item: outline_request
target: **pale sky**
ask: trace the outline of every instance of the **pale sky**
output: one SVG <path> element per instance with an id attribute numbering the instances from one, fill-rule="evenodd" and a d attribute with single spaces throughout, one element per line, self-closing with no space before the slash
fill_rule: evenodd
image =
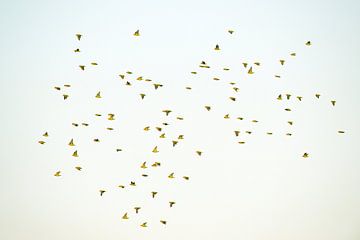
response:
<path id="1" fill-rule="evenodd" d="M 230 1 L 158 1 L 18 1 L 0 1 L 0 90 L 1 94 L 0 209 L 0 239 L 9 240 L 112 239 L 137 240 L 153 239 L 302 240 L 359 240 L 360 236 L 359 94 L 360 54 L 360 3 L 354 0 L 342 1 Z M 155 91 L 151 83 L 135 81 L 140 75 L 164 86 Z M 161 139 L 155 127 L 166 121 L 170 126 L 163 126 L 167 138 Z M 149 166 L 155 161 L 161 162 L 161 167 L 143 170 L 139 167 L 145 160 Z M 134 84 L 129 88 L 118 75 L 127 71 L 135 73 L 125 77 Z M 174 149 L 170 142 L 180 134 L 185 135 Z M 253 66 L 255 74 L 248 75 L 242 62 Z M 72 123 L 88 122 L 90 126 L 72 127 Z M 197 67 L 203 60 L 212 67 L 205 69 Z M 115 121 L 106 120 L 107 113 L 115 113 Z M 229 82 L 236 82 L 239 92 L 234 92 Z M 162 112 L 165 108 L 174 111 L 167 117 Z M 120 218 L 126 211 L 130 215 L 127 221 Z M 76 142 L 75 148 L 67 145 L 71 138 Z M 137 206 L 143 207 L 137 215 L 132 208 Z M 155 154 L 150 151 L 158 145 L 160 152 Z M 206 112 L 204 105 L 212 105 L 212 111 Z M 80 153 L 77 159 L 70 155 L 76 150 Z M 151 199 L 151 191 L 159 192 L 155 199 Z M 174 208 L 169 208 L 168 201 L 176 201 Z M 77 41 L 75 33 L 83 34 L 81 41 Z M 175 172 L 175 179 L 166 178 L 171 172 Z M 139 28 L 141 37 L 131 35 Z M 62 93 L 69 93 L 69 99 L 63 100 Z M 197 156 L 195 150 L 203 150 L 203 156 Z M 137 187 L 129 187 L 130 181 L 136 181 Z M 143 131 L 144 126 L 151 126 L 151 132 Z M 81 172 L 74 170 L 75 165 L 83 167 Z M 99 90 L 104 98 L 94 98 Z M 291 100 L 285 100 L 286 93 L 292 94 Z M 143 101 L 139 96 L 140 92 L 147 94 Z M 52 176 L 60 169 L 62 177 Z M 286 59 L 284 66 L 280 66 L 279 59 Z M 159 219 L 167 220 L 166 226 L 160 224 Z M 87 66 L 84 72 L 78 68 L 82 64 Z M 94 113 L 102 113 L 104 117 L 96 118 Z M 330 100 L 337 100 L 335 108 L 331 105 Z M 213 51 L 217 43 L 222 51 Z M 54 90 L 55 86 L 63 87 L 61 92 Z M 71 84 L 71 88 L 65 89 L 62 84 Z M 242 132 L 235 138 L 234 129 Z M 117 188 L 119 184 L 127 185 L 125 189 Z M 107 191 L 101 198 L 99 189 Z M 138 226 L 147 221 L 148 228 Z M 304 152 L 309 153 L 309 158 L 302 158 Z M 320 99 L 315 99 L 315 93 L 321 93 Z M 235 102 L 229 100 L 230 95 L 237 98 Z M 230 119 L 223 119 L 224 114 L 230 114 Z M 39 140 L 46 140 L 44 145 L 37 144 Z M 284 100 L 275 100 L 280 93 Z M 47 130 L 49 138 L 41 137 Z M 105 127 L 113 127 L 115 131 L 108 131 Z M 100 65 L 91 67 L 93 60 Z M 185 117 L 183 121 L 177 120 L 177 116 Z M 312 46 L 304 46 L 309 39 Z M 303 96 L 301 103 L 295 96 Z M 189 182 L 181 178 L 189 175 Z M 82 53 L 73 53 L 79 47 Z M 228 29 L 236 31 L 231 36 Z M 294 121 L 292 127 L 286 121 Z M 100 143 L 92 142 L 99 137 Z M 231 71 L 222 71 L 225 66 Z M 283 108 L 292 108 L 290 113 Z M 289 131 L 293 136 L 284 136 Z M 145 172 L 148 178 L 140 176 Z"/>

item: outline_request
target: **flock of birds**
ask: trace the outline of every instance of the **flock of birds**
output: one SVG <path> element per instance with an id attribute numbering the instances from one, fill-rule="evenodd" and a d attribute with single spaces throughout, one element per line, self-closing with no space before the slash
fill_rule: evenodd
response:
<path id="1" fill-rule="evenodd" d="M 132 86 L 132 81 L 151 83 L 154 89 L 157 90 L 163 87 L 163 84 L 154 82 L 150 79 L 146 79 L 141 76 L 131 79 L 133 72 L 129 71 L 118 75 L 123 82 L 125 86 Z M 168 133 L 164 132 L 169 123 L 163 122 L 156 126 L 147 126 L 143 127 L 143 132 L 154 131 L 159 133 L 158 138 L 163 139 L 168 138 Z M 243 62 L 242 65 L 248 75 L 255 74 L 256 70 L 261 64 L 260 62 L 252 62 L 254 63 Z M 303 96 L 292 96 L 292 94 L 287 93 L 283 93 L 274 98 L 279 101 L 288 101 L 293 97 L 300 102 L 303 100 Z M 175 147 L 182 141 L 184 141 L 184 134 L 171 137 L 170 147 Z M 161 163 L 157 161 L 151 163 L 145 162 L 141 163 L 139 167 L 142 169 L 161 167 Z M 76 140 L 72 138 L 68 143 L 69 148 L 75 148 L 71 157 L 78 158 L 79 156 L 78 150 L 75 149 L 77 145 Z M 248 130 L 243 132 L 236 129 L 232 132 L 236 137 L 240 137 L 244 133 L 249 135 L 253 132 Z M 45 138 L 49 138 L 49 132 L 42 133 L 43 138 L 37 142 L 42 145 L 46 144 Z M 230 82 L 231 90 L 235 94 L 239 91 L 239 87 L 236 86 L 236 82 Z M 71 87 L 71 84 L 64 84 L 63 87 L 55 86 L 54 88 L 57 92 Z M 170 109 L 163 109 L 162 112 L 167 118 L 175 113 Z M 201 61 L 198 67 L 204 69 L 209 69 L 212 67 L 204 61 Z M 84 122 L 80 123 L 72 123 L 73 127 L 77 127 L 81 126 L 85 127 L 89 127 L 89 123 Z M 114 113 L 108 113 L 106 117 L 108 121 L 115 121 L 116 117 Z M 125 221 L 130 218 L 130 210 L 123 213 L 121 218 Z M 132 210 L 134 214 L 139 214 L 142 208 L 139 206 L 135 206 Z M 151 191 L 148 196 L 155 200 L 158 193 L 157 191 Z M 193 151 L 199 158 L 203 155 L 203 150 L 197 149 Z M 151 151 L 154 155 L 160 151 L 158 146 L 152 146 Z M 177 177 L 174 172 L 172 172 L 166 177 L 171 180 Z M 177 203 L 171 199 L 168 203 L 168 205 L 171 209 Z M 101 91 L 99 91 L 93 96 L 97 99 L 101 99 L 102 97 Z M 58 170 L 52 176 L 58 177 L 62 177 L 62 171 Z M 99 196 L 103 197 L 107 190 L 103 189 L 99 189 Z M 140 100 L 144 100 L 148 96 L 144 93 L 139 93 Z M 70 97 L 65 90 L 62 95 L 63 99 L 66 100 Z M 301 154 L 303 158 L 309 158 L 311 153 L 305 152 Z M 176 116 L 175 121 L 184 121 L 184 116 Z M 205 111 L 212 111 L 212 106 L 208 105 L 204 106 Z M 161 218 L 158 223 L 165 225 L 167 224 L 167 220 Z M 140 31 L 138 30 L 133 33 L 133 37 L 140 37 Z M 76 34 L 76 38 L 79 42 L 83 38 L 82 34 Z M 80 71 L 85 71 L 87 67 L 86 65 L 79 65 Z M 286 62 L 286 59 L 279 59 L 279 64 L 283 66 Z M 225 119 L 229 119 L 233 117 L 227 112 L 223 117 Z M 221 51 L 219 44 L 216 44 L 213 50 L 216 51 Z M 236 96 L 230 96 L 229 100 L 233 102 L 237 101 Z M 185 181 L 190 181 L 190 176 L 180 176 Z M 148 222 L 141 222 L 140 227 L 148 227 Z M 336 100 L 330 100 L 328 103 L 335 107 L 336 103 Z M 137 186 L 135 181 L 131 181 L 128 186 L 132 187 Z M 80 166 L 73 167 L 78 171 L 82 171 L 84 169 Z M 296 52 L 292 52 L 289 57 L 293 58 L 296 57 Z M 82 51 L 78 48 L 72 50 L 77 54 Z M 314 96 L 315 99 L 320 99 L 321 95 L 317 93 Z M 192 90 L 192 86 L 187 86 L 184 88 L 188 91 Z M 104 115 L 100 113 L 95 113 L 95 117 L 101 117 Z M 286 121 L 290 126 L 294 124 L 293 120 Z M 311 41 L 307 41 L 304 45 L 309 46 L 312 45 Z M 235 119 L 241 121 L 245 119 L 242 117 L 235 117 Z M 220 81 L 220 78 L 214 76 L 213 81 Z M 94 137 L 93 142 L 100 142 L 100 139 Z M 338 130 L 338 134 L 345 134 L 344 130 Z M 230 35 L 234 34 L 234 30 L 227 30 Z M 122 184 L 117 187 L 123 189 L 127 186 Z M 97 66 L 98 62 L 91 62 L 90 65 Z M 291 112 L 292 108 L 285 108 L 284 111 Z M 106 130 L 111 131 L 115 129 L 111 127 L 107 127 Z M 292 136 L 292 132 L 287 132 L 285 136 Z M 191 71 L 191 74 L 197 75 L 198 71 Z M 259 121 L 252 118 L 251 122 L 256 123 Z M 237 144 L 245 144 L 245 141 L 241 140 Z M 120 152 L 124 149 L 116 148 L 116 152 Z M 225 67 L 222 71 L 230 71 L 230 69 Z M 144 173 L 141 176 L 146 178 L 149 175 Z M 266 132 L 267 135 L 273 135 L 273 132 Z M 275 78 L 280 78 L 280 75 L 274 75 Z"/>

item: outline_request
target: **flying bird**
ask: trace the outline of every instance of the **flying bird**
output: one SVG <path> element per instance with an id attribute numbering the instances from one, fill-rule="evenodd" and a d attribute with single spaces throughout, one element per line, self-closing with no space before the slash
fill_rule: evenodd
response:
<path id="1" fill-rule="evenodd" d="M 156 196 L 158 192 L 153 192 L 155 191 L 151 192 L 152 196 L 152 198 L 156 198 L 154 197 Z"/>
<path id="2" fill-rule="evenodd" d="M 154 153 L 158 153 L 159 152 L 157 146 L 155 146 L 152 151 Z"/>
<path id="3" fill-rule="evenodd" d="M 129 219 L 128 214 L 126 212 L 122 217 L 122 219 L 126 220 Z"/>
<path id="4" fill-rule="evenodd" d="M 138 30 L 134 32 L 133 36 L 140 36 L 140 34 L 139 30 Z"/>
<path id="5" fill-rule="evenodd" d="M 74 140 L 72 138 L 68 144 L 70 146 L 75 146 Z"/>
<path id="6" fill-rule="evenodd" d="M 82 36 L 81 34 L 76 34 L 77 40 L 78 38 L 79 42 Z"/>
<path id="7" fill-rule="evenodd" d="M 142 207 L 134 207 L 136 214 L 138 214 L 138 213 L 141 208 Z"/>

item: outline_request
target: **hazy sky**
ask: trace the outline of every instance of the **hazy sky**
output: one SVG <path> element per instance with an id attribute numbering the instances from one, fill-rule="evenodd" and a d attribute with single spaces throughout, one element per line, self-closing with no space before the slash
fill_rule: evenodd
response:
<path id="1" fill-rule="evenodd" d="M 360 62 L 360 2 L 355 0 L 341 1 L 229 1 L 92 1 L 15 1 L 0 1 L 0 90 L 1 94 L 0 209 L 0 239 L 8 240 L 113 239 L 173 239 L 312 240 L 360 240 L 359 86 Z M 163 163 L 159 169 L 147 169 L 148 178 L 141 177 L 140 164 L 145 161 Z M 257 62 L 261 63 L 252 76 L 246 74 L 241 62 Z M 140 75 L 165 86 L 155 91 L 151 84 L 132 80 Z M 154 127 L 168 121 L 165 139 L 160 139 Z M 72 84 L 65 92 L 71 96 L 65 102 L 54 87 Z M 134 72 L 133 76 L 126 76 L 134 85 L 128 88 L 118 75 L 128 71 Z M 105 117 L 95 118 L 94 113 L 115 113 L 116 121 L 110 122 Z M 181 133 L 186 138 L 173 148 L 170 142 Z M 294 95 L 289 101 L 277 101 L 276 96 L 288 93 Z M 73 128 L 71 122 L 88 122 L 90 127 Z M 46 130 L 49 134 L 44 145 L 37 144 Z M 205 60 L 212 68 L 202 70 L 197 65 Z M 228 83 L 233 81 L 240 90 L 236 94 Z M 71 148 L 66 145 L 72 137 L 78 146 Z M 173 109 L 168 118 L 162 113 L 162 109 Z M 150 191 L 159 191 L 157 199 L 151 199 Z M 70 154 L 77 149 L 80 157 L 75 160 Z M 136 206 L 143 207 L 137 216 L 132 209 Z M 166 175 L 175 171 L 175 180 L 169 180 Z M 127 221 L 120 219 L 126 211 L 131 218 Z M 161 151 L 155 155 L 151 151 L 156 144 Z M 62 170 L 62 177 L 57 178 L 52 175 L 58 170 Z M 99 188 L 108 190 L 103 197 L 99 197 Z M 138 187 L 128 187 L 129 181 L 137 181 Z M 103 94 L 103 99 L 94 99 L 98 90 Z M 84 34 L 80 42 L 76 40 L 75 33 Z M 143 92 L 148 95 L 142 102 L 138 95 Z M 203 105 L 212 105 L 212 111 L 206 112 Z M 233 130 L 240 130 L 242 134 L 236 139 Z M 167 207 L 170 200 L 176 201 L 174 208 Z M 148 222 L 148 229 L 138 227 L 143 222 Z M 150 125 L 153 131 L 144 132 L 143 127 Z M 80 63 L 88 66 L 84 72 L 79 69 Z M 75 171 L 74 166 L 83 166 L 83 172 Z M 203 150 L 203 156 L 197 157 L 195 150 Z M 237 96 L 237 102 L 230 102 L 229 96 Z M 158 222 L 165 218 L 168 223 L 165 227 Z M 279 65 L 279 59 L 286 59 L 285 66 Z M 313 46 L 304 46 L 307 40 L 312 40 Z M 310 158 L 302 158 L 303 152 L 309 152 Z M 190 181 L 183 181 L 182 175 L 190 176 Z M 73 52 L 74 48 L 81 48 L 80 55 Z M 216 44 L 220 45 L 221 51 L 213 51 Z M 331 106 L 330 100 L 337 100 L 336 107 Z M 132 35 L 139 28 L 141 37 Z M 92 138 L 99 138 L 101 143 L 93 143 Z M 92 61 L 98 62 L 99 66 L 89 66 Z M 297 57 L 290 57 L 290 52 L 297 52 Z M 127 185 L 125 189 L 117 188 L 119 184 Z M 345 135 L 338 134 L 337 130 L 345 130 Z M 185 86 L 193 86 L 191 91 L 185 90 Z M 107 131 L 105 127 L 114 127 L 114 131 Z M 301 103 L 294 96 L 303 96 Z M 183 121 L 176 120 L 177 116 L 185 117 Z M 222 118 L 229 112 L 230 120 Z M 320 99 L 315 98 L 315 93 L 321 93 Z M 293 127 L 288 124 L 289 120 L 295 121 Z M 293 133 L 292 137 L 284 136 L 287 132 Z M 122 148 L 124 152 L 116 152 L 115 148 Z M 236 30 L 232 36 L 227 29 Z M 275 74 L 281 75 L 280 79 L 273 78 Z M 190 71 L 199 71 L 193 76 Z M 221 81 L 212 81 L 217 76 Z M 288 106 L 292 112 L 284 111 Z M 236 120 L 240 115 L 244 121 Z M 244 145 L 236 144 L 246 140 Z"/>

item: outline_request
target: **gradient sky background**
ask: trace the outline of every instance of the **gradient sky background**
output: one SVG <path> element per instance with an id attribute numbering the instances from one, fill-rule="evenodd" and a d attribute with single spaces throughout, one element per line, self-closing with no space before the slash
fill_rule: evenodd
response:
<path id="1" fill-rule="evenodd" d="M 360 2 L 353 1 L 187 1 L 15 1 L 0 1 L 0 90 L 1 94 L 0 209 L 0 240 L 115 239 L 192 239 L 295 240 L 312 239 L 317 240 L 360 239 L 359 87 L 360 61 Z M 146 133 L 141 129 L 148 125 L 155 126 L 166 121 L 170 123 L 167 142 L 182 132 L 186 139 L 175 148 L 158 138 L 155 132 Z M 150 85 L 135 83 L 131 88 L 125 87 L 117 75 L 128 70 L 165 85 L 156 92 Z M 140 163 L 158 161 L 164 163 L 160 169 L 149 171 L 149 179 L 141 178 Z M 253 76 L 247 76 L 241 64 L 245 61 L 262 63 Z M 303 101 L 276 101 L 277 94 L 288 93 L 304 96 Z M 72 84 L 67 102 L 52 87 Z M 115 123 L 93 117 L 96 112 L 117 114 Z M 237 102 L 233 103 L 227 97 L 235 95 L 230 88 L 229 81 L 235 81 L 240 89 Z M 71 138 L 75 139 L 80 156 L 76 161 L 70 156 L 73 151 L 67 144 Z M 254 131 L 252 135 L 235 138 L 233 129 Z M 135 188 L 117 189 L 118 184 L 126 184 L 135 179 L 139 186 Z M 73 128 L 70 123 L 84 121 L 91 125 L 87 128 Z M 88 65 L 93 60 L 100 64 L 80 72 L 78 64 Z M 45 145 L 37 144 L 45 130 L 50 134 Z M 138 204 L 144 208 L 137 217 L 131 209 Z M 198 65 L 204 59 L 212 69 L 199 69 Z M 161 110 L 168 108 L 175 112 L 166 118 Z M 160 193 L 156 200 L 151 199 L 149 193 L 154 190 Z M 174 171 L 177 178 L 172 182 L 165 176 Z M 161 152 L 156 156 L 150 152 L 156 144 Z M 167 205 L 170 199 L 178 203 L 171 210 Z M 139 98 L 140 91 L 149 94 L 143 102 Z M 79 43 L 74 36 L 79 32 L 85 36 Z M 120 220 L 124 212 L 129 212 L 129 221 Z M 159 225 L 160 218 L 168 219 L 168 226 Z M 213 111 L 205 112 L 203 105 L 213 105 Z M 57 170 L 64 172 L 61 178 L 52 177 Z M 81 173 L 73 169 L 77 164 L 85 168 Z M 288 60 L 282 68 L 277 60 L 282 58 Z M 108 191 L 102 198 L 97 191 L 103 188 Z M 194 152 L 199 148 L 204 154 L 200 159 Z M 139 224 L 148 221 L 148 229 L 139 228 Z M 215 44 L 219 44 L 223 51 L 213 52 Z M 190 175 L 189 183 L 179 178 L 183 175 Z M 310 48 L 303 45 L 308 39 L 314 43 Z M 102 140 L 98 145 L 91 141 L 96 136 Z M 110 125 L 116 128 L 114 132 L 103 130 Z M 304 152 L 310 152 L 310 159 L 301 158 Z M 223 120 L 225 113 L 230 113 L 232 120 Z M 93 98 L 101 90 L 104 99 Z M 131 36 L 138 28 L 142 37 Z M 82 53 L 77 55 L 72 50 L 81 47 Z M 225 31 L 230 28 L 236 30 L 232 36 Z M 323 94 L 318 101 L 313 95 L 318 92 Z M 332 99 L 338 100 L 335 108 L 329 103 Z M 294 109 L 290 114 L 284 111 L 285 106 Z M 175 121 L 175 116 L 183 116 L 185 121 Z M 188 85 L 193 87 L 192 93 L 183 89 Z M 116 146 L 125 149 L 120 153 L 115 153 Z M 289 52 L 297 52 L 296 58 L 290 58 Z M 244 121 L 235 120 L 235 116 L 244 116 Z M 291 138 L 284 135 L 289 131 L 295 133 Z M 339 129 L 347 131 L 343 136 L 337 133 Z M 211 81 L 214 76 L 220 77 L 222 81 Z M 229 67 L 231 72 L 220 71 L 224 67 Z M 288 120 L 294 120 L 294 127 L 287 124 Z M 282 79 L 275 79 L 273 74 L 280 74 Z M 275 132 L 273 136 L 266 136 L 267 131 Z M 236 144 L 240 140 L 247 141 L 244 145 Z M 191 75 L 190 71 L 199 71 L 198 75 Z M 255 118 L 260 123 L 250 123 Z"/>

